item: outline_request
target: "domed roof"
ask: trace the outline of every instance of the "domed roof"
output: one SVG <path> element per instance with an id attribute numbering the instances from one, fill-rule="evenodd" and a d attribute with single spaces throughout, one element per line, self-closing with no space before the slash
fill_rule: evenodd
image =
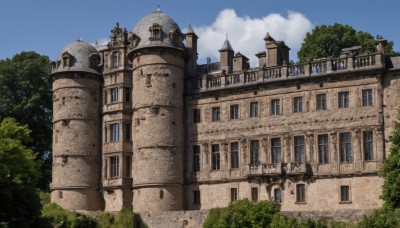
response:
<path id="1" fill-rule="evenodd" d="M 63 72 L 86 72 L 90 73 L 99 74 L 99 68 L 98 66 L 100 62 L 100 57 L 99 53 L 96 48 L 89 44 L 80 40 L 72 42 L 65 46 L 60 53 L 52 69 L 52 74 Z"/>
<path id="2" fill-rule="evenodd" d="M 170 17 L 165 14 L 158 8 L 155 12 L 148 15 L 144 17 L 139 21 L 135 27 L 133 32 L 139 39 L 138 45 L 132 49 L 137 50 L 142 48 L 162 46 L 175 48 L 184 49 L 183 36 L 179 27 L 175 21 Z M 152 30 L 157 30 L 158 27 L 161 30 L 160 37 L 153 37 Z"/>

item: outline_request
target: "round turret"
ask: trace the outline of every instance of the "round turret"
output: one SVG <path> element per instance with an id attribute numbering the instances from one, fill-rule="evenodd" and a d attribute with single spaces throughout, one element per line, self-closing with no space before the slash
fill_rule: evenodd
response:
<path id="1" fill-rule="evenodd" d="M 103 209 L 103 205 L 101 195 L 99 190 L 100 166 L 100 116 L 100 85 L 102 77 L 98 69 L 100 58 L 96 49 L 92 46 L 82 41 L 77 41 L 69 44 L 62 50 L 56 61 L 52 63 L 52 73 L 49 79 L 52 84 L 53 96 L 53 163 L 51 192 L 51 201 L 58 204 L 64 208 L 75 210 L 99 210 Z"/>
<path id="2" fill-rule="evenodd" d="M 168 210 L 182 210 L 184 194 L 183 187 L 183 150 L 184 146 L 183 123 L 183 95 L 185 62 L 186 54 L 182 42 L 183 36 L 174 20 L 158 10 L 144 17 L 137 25 L 130 41 L 134 43 L 128 56 L 132 62 L 133 76 L 132 100 L 133 112 L 132 122 L 133 130 L 133 173 L 133 209 L 137 211 Z"/>

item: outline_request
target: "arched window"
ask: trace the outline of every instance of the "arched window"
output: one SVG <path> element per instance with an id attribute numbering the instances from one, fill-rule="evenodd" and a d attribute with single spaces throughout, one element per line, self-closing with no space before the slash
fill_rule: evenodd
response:
<path id="1" fill-rule="evenodd" d="M 155 23 L 150 27 L 150 29 L 149 30 L 151 34 L 150 39 L 151 40 L 161 40 L 161 26 L 159 24 Z"/>

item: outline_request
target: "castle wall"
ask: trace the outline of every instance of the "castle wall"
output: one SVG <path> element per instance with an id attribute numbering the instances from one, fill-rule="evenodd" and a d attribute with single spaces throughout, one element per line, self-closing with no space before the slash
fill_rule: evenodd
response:
<path id="1" fill-rule="evenodd" d="M 190 199 L 185 206 L 189 209 L 198 209 L 199 206 L 203 209 L 209 209 L 217 207 L 226 207 L 231 201 L 231 188 L 237 189 L 237 199 L 252 199 L 252 188 L 256 188 L 258 192 L 258 200 L 274 200 L 273 192 L 275 188 L 282 188 L 281 211 L 325 211 L 328 209 L 334 211 L 361 209 L 360 210 L 376 209 L 382 205 L 382 201 L 379 197 L 381 193 L 381 186 L 384 180 L 377 176 L 368 176 L 366 177 L 352 177 L 336 178 L 318 179 L 310 181 L 294 180 L 287 180 L 281 184 L 273 184 L 259 183 L 255 181 L 250 182 L 246 180 L 223 183 L 194 184 L 186 186 L 186 198 Z M 306 189 L 305 198 L 305 202 L 300 203 L 296 201 L 296 184 L 304 184 Z M 340 186 L 350 186 L 350 201 L 346 202 L 341 201 L 340 197 Z M 201 205 L 194 204 L 192 195 L 194 190 L 200 190 L 201 194 Z"/>
<path id="2" fill-rule="evenodd" d="M 182 54 L 176 51 L 155 49 L 147 51 L 133 57 L 133 95 L 132 106 L 134 111 L 132 120 L 133 132 L 133 211 L 179 210 L 183 209 L 183 139 L 183 102 L 184 60 Z"/>

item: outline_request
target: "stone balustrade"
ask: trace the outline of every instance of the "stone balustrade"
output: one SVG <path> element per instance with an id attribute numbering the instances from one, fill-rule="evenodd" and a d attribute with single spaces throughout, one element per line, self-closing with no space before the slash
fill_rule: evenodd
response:
<path id="1" fill-rule="evenodd" d="M 372 54 L 334 58 L 326 58 L 318 59 L 308 63 L 278 66 L 260 68 L 256 68 L 239 72 L 234 72 L 231 74 L 226 74 L 221 71 L 210 74 L 204 74 L 200 77 L 192 78 L 187 81 L 187 87 L 189 92 L 202 92 L 220 89 L 230 87 L 238 87 L 250 84 L 265 83 L 277 80 L 288 80 L 300 77 L 305 77 L 325 75 L 333 73 L 343 73 L 352 71 L 369 69 L 374 68 L 380 68 L 384 67 L 384 56 L 380 53 L 374 53 Z"/>

